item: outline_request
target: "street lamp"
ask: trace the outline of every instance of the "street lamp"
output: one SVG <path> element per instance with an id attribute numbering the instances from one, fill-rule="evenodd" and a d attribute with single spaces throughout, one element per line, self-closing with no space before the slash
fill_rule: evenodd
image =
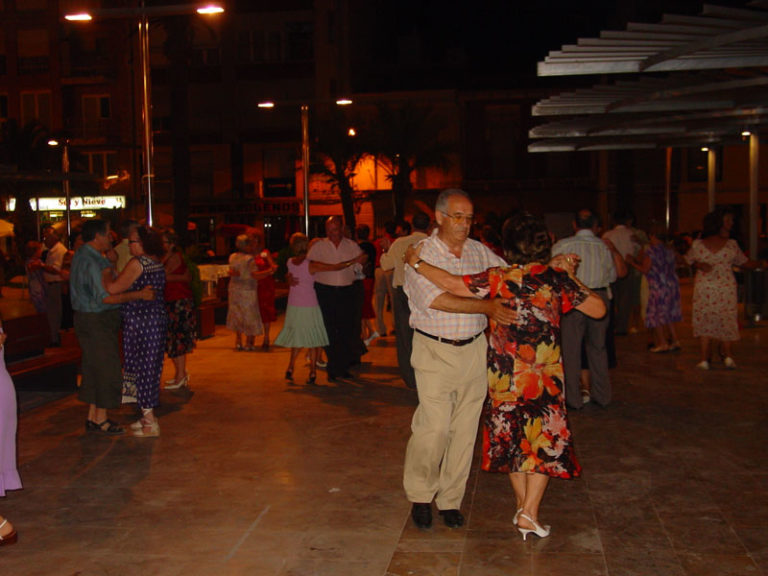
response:
<path id="1" fill-rule="evenodd" d="M 54 147 L 62 146 L 62 186 L 65 199 L 66 228 L 67 236 L 67 244 L 69 247 L 71 236 L 70 193 L 70 181 L 69 177 L 70 173 L 69 158 L 69 140 L 65 139 L 61 143 L 54 139 L 48 140 L 48 145 Z M 38 197 L 37 205 L 38 231 L 39 229 L 39 220 L 40 206 Z"/>
<path id="2" fill-rule="evenodd" d="M 181 4 L 162 6 L 145 6 L 145 0 L 140 0 L 138 6 L 129 8 L 102 9 L 91 14 L 84 12 L 67 14 L 63 17 L 68 21 L 75 22 L 87 22 L 93 20 L 94 15 L 100 19 L 123 19 L 127 18 L 138 19 L 138 35 L 142 84 L 142 120 L 143 130 L 142 149 L 144 172 L 141 179 L 146 201 L 147 219 L 148 226 L 153 226 L 153 202 L 152 189 L 153 167 L 153 145 L 151 119 L 151 77 L 149 43 L 149 18 L 153 16 L 165 16 L 197 13 L 203 15 L 216 15 L 224 12 L 224 8 L 219 4 Z"/>
<path id="3" fill-rule="evenodd" d="M 309 178 L 310 156 L 309 123 L 309 104 L 304 103 L 300 105 L 301 115 L 301 134 L 302 138 L 301 143 L 302 172 L 303 182 L 304 222 L 305 235 L 309 236 L 310 219 L 309 200 Z M 257 104 L 257 108 L 270 109 L 275 107 L 275 103 L 271 101 L 264 101 Z M 353 101 L 347 98 L 336 99 L 336 104 L 340 106 L 352 105 Z"/>

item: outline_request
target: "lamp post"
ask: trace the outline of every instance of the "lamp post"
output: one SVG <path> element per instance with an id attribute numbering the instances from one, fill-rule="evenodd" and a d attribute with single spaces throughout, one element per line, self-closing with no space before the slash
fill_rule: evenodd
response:
<path id="1" fill-rule="evenodd" d="M 48 145 L 56 147 L 62 145 L 62 158 L 61 162 L 62 170 L 62 187 L 65 199 L 66 228 L 67 238 L 67 245 L 70 246 L 71 230 L 71 223 L 70 202 L 71 197 L 70 186 L 69 146 L 69 139 L 64 139 L 61 143 L 54 139 L 48 141 Z M 36 210 L 38 222 L 38 234 L 39 232 L 39 215 L 40 209 L 38 197 L 37 202 Z"/>
<path id="2" fill-rule="evenodd" d="M 304 233 L 309 236 L 310 219 L 309 198 L 310 145 L 309 136 L 309 104 L 303 102 L 300 106 L 301 114 L 301 151 L 303 190 L 304 218 Z M 275 103 L 271 101 L 265 101 L 257 104 L 258 108 L 267 109 L 275 108 Z M 351 99 L 345 98 L 341 98 L 335 101 L 336 105 L 341 106 L 345 106 L 354 103 Z"/>
<path id="3" fill-rule="evenodd" d="M 141 179 L 146 205 L 147 224 L 151 227 L 153 223 L 153 193 L 152 189 L 153 169 L 153 144 L 151 118 L 151 76 L 149 42 L 149 17 L 154 16 L 166 16 L 196 13 L 203 15 L 215 15 L 224 12 L 224 8 L 218 4 L 181 4 L 162 6 L 146 6 L 145 0 L 140 0 L 136 8 L 126 8 L 104 9 L 91 13 L 82 12 L 64 15 L 65 20 L 73 22 L 84 22 L 91 21 L 95 17 L 99 19 L 122 19 L 129 18 L 138 20 L 138 36 L 140 60 L 142 95 L 141 109 L 143 132 L 142 139 L 143 173 Z"/>

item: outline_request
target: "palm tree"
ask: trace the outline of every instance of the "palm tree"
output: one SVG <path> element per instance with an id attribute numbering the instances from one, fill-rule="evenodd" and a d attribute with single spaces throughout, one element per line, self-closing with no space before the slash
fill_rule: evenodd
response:
<path id="1" fill-rule="evenodd" d="M 311 173 L 323 175 L 325 182 L 338 189 L 342 205 L 345 224 L 353 229 L 356 227 L 355 201 L 358 194 L 353 187 L 351 181 L 356 176 L 355 169 L 360 161 L 366 154 L 363 146 L 356 137 L 350 137 L 348 133 L 348 123 L 345 115 L 334 107 L 329 115 L 318 120 L 312 126 L 316 126 L 314 144 L 311 149 L 313 157 L 310 169 Z"/>
<path id="2" fill-rule="evenodd" d="M 401 106 L 379 105 L 377 118 L 372 131 L 375 136 L 374 150 L 377 158 L 389 173 L 387 177 L 392 184 L 392 188 L 394 215 L 396 220 L 403 219 L 406 199 L 414 188 L 410 177 L 418 169 L 431 167 L 446 168 L 450 165 L 449 154 L 455 150 L 455 143 L 441 141 L 439 137 L 443 125 L 431 107 L 414 105 L 411 101 Z"/>

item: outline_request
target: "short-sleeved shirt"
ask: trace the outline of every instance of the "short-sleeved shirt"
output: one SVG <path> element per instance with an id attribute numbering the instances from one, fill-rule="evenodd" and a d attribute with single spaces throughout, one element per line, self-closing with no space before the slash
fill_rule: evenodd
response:
<path id="1" fill-rule="evenodd" d="M 581 260 L 576 273 L 577 278 L 588 287 L 592 289 L 601 289 L 608 288 L 610 284 L 616 280 L 616 270 L 612 255 L 610 251 L 602 240 L 596 237 L 592 231 L 588 229 L 577 230 L 576 235 L 559 240 L 552 248 L 552 256 L 573 253 L 578 255 Z"/>
<path id="2" fill-rule="evenodd" d="M 66 247 L 60 242 L 58 242 L 48 250 L 45 261 L 45 266 L 50 266 L 60 271 L 62 269 L 64 258 L 67 252 Z M 63 280 L 59 273 L 53 274 L 45 271 L 43 275 L 46 282 L 59 282 Z"/>
<path id="3" fill-rule="evenodd" d="M 614 228 L 604 233 L 602 237 L 611 241 L 624 259 L 629 255 L 635 256 L 639 250 L 639 246 L 635 238 L 635 231 L 631 228 L 624 225 L 618 225 Z"/>
<path id="4" fill-rule="evenodd" d="M 343 238 L 337 247 L 329 238 L 324 238 L 313 245 L 307 256 L 307 260 L 328 264 L 335 264 L 356 258 L 362 251 L 358 244 L 347 238 Z M 350 266 L 337 271 L 319 271 L 314 274 L 316 283 L 339 287 L 352 285 L 356 280 L 354 268 Z"/>
<path id="5" fill-rule="evenodd" d="M 411 312 L 410 323 L 412 327 L 433 335 L 451 339 L 464 339 L 474 336 L 487 327 L 486 315 L 476 314 L 452 313 L 431 309 L 430 305 L 444 291 L 419 274 L 411 266 L 406 266 L 404 289 L 409 298 Z M 440 238 L 436 229 L 431 235 L 420 243 L 421 249 L 420 258 L 455 275 L 475 274 L 494 267 L 506 267 L 506 262 L 480 242 L 470 239 L 466 240 L 462 250 L 461 258 L 457 258 Z"/>
<path id="6" fill-rule="evenodd" d="M 404 256 L 409 246 L 427 238 L 427 234 L 421 231 L 417 231 L 412 234 L 404 237 L 397 238 L 391 245 L 388 251 L 381 255 L 380 263 L 383 270 L 394 270 L 392 280 L 392 284 L 395 288 L 403 286 L 405 273 Z"/>
<path id="7" fill-rule="evenodd" d="M 102 271 L 111 266 L 110 262 L 98 251 L 87 243 L 78 249 L 73 258 L 70 277 L 70 295 L 73 309 L 80 312 L 91 313 L 98 313 L 118 308 L 118 305 L 104 303 L 104 299 L 110 295 L 103 285 L 102 276 Z"/>

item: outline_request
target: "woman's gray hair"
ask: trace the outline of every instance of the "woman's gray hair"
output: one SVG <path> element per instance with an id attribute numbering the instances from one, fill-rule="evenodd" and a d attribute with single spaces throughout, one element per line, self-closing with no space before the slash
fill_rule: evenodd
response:
<path id="1" fill-rule="evenodd" d="M 247 247 L 251 240 L 249 236 L 245 234 L 241 234 L 236 237 L 235 245 L 238 251 L 243 252 Z"/>

